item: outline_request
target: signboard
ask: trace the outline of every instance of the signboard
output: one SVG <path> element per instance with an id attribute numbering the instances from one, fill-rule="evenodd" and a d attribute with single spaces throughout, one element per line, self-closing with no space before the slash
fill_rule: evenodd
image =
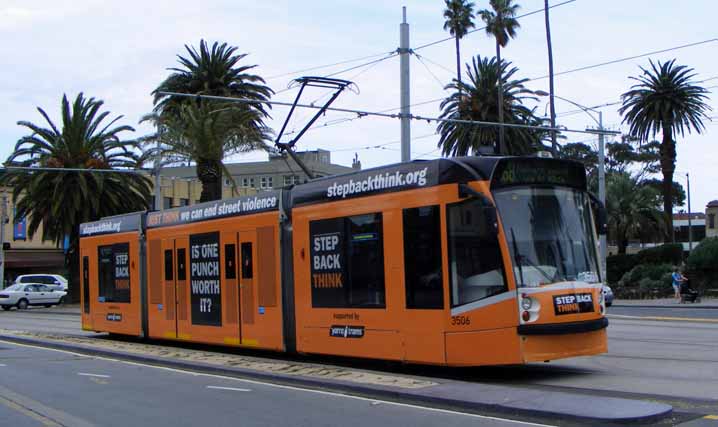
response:
<path id="1" fill-rule="evenodd" d="M 340 325 L 332 325 L 329 330 L 329 334 L 331 337 L 346 338 L 363 338 L 365 329 L 364 326 Z"/>
<path id="2" fill-rule="evenodd" d="M 342 307 L 346 304 L 345 287 L 346 276 L 345 235 L 344 230 L 345 218 L 337 218 L 310 222 L 310 242 L 312 301 L 313 307 Z"/>
<path id="3" fill-rule="evenodd" d="M 259 195 L 222 200 L 215 201 L 177 208 L 147 213 L 147 227 L 151 228 L 181 224 L 228 217 L 244 215 L 275 210 L 278 210 L 280 193 L 277 191 L 268 191 Z"/>
<path id="4" fill-rule="evenodd" d="M 553 297 L 554 307 L 556 315 L 560 315 L 581 313 L 594 312 L 592 293 L 580 293 L 578 294 L 571 294 L 557 295 Z"/>
<path id="5" fill-rule="evenodd" d="M 98 221 L 80 224 L 80 236 L 83 237 L 106 234 L 118 233 L 132 231 L 136 231 L 140 230 L 141 220 L 143 213 L 134 213 L 131 214 L 103 219 Z"/>
<path id="6" fill-rule="evenodd" d="M 124 243 L 122 244 L 117 244 L 113 246 L 114 267 L 115 273 L 114 271 L 115 290 L 122 292 L 129 292 L 130 286 L 129 255 L 129 243 Z"/>
<path id="7" fill-rule="evenodd" d="M 514 158 L 512 159 L 502 159 L 494 172 L 491 187 L 496 188 L 523 185 L 552 185 L 572 187 L 586 190 L 586 176 L 584 167 L 580 163 L 554 159 L 528 158 Z"/>
<path id="8" fill-rule="evenodd" d="M 198 325 L 221 326 L 221 302 L 219 232 L 190 235 L 190 291 L 192 324 Z"/>
<path id="9" fill-rule="evenodd" d="M 13 240 L 26 240 L 27 236 L 26 219 L 24 216 L 19 218 L 14 215 L 13 236 Z"/>

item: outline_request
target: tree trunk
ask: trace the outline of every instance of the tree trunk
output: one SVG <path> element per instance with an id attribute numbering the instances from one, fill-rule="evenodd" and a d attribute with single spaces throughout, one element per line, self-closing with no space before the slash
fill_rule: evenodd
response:
<path id="1" fill-rule="evenodd" d="M 202 184 L 202 192 L 200 198 L 200 202 L 218 200 L 222 198 L 222 171 L 221 162 L 213 159 L 201 159 L 197 161 L 197 175 Z"/>
<path id="2" fill-rule="evenodd" d="M 499 122 L 502 126 L 504 122 L 503 112 L 504 114 L 503 97 L 503 82 L 502 63 L 500 53 L 500 45 L 497 39 L 496 46 L 496 52 L 498 67 L 498 110 Z M 499 154 L 504 155 L 508 154 L 504 139 L 504 127 L 499 125 Z"/>
<path id="3" fill-rule="evenodd" d="M 676 151 L 675 143 L 672 138 L 672 130 L 668 123 L 663 123 L 663 136 L 660 148 L 661 164 L 661 168 L 663 175 L 662 191 L 663 195 L 664 213 L 664 217 L 666 228 L 664 238 L 664 243 L 673 243 L 675 240 L 672 217 L 673 201 L 672 197 L 673 187 L 673 177 L 675 169 Z"/>
<path id="4" fill-rule="evenodd" d="M 80 300 L 80 260 L 79 237 L 79 223 L 73 231 L 73 236 L 71 236 L 70 245 L 66 254 L 65 255 L 65 262 L 68 273 L 68 294 L 66 297 L 66 302 L 71 303 L 78 303 Z"/>
<path id="5" fill-rule="evenodd" d="M 548 51 L 549 79 L 549 88 L 550 96 L 549 100 L 550 106 L 550 121 L 551 127 L 555 129 L 556 126 L 555 119 L 554 86 L 554 78 L 553 63 L 552 46 L 550 29 L 549 8 L 548 0 L 545 0 L 545 24 L 547 41 Z M 551 130 L 551 145 L 554 156 L 556 156 L 558 151 L 556 130 Z"/>
<path id="6" fill-rule="evenodd" d="M 457 73 L 457 77 L 459 93 L 459 101 L 461 101 L 461 81 L 460 60 L 460 45 L 459 38 L 455 36 L 456 50 L 456 59 Z"/>
<path id="7" fill-rule="evenodd" d="M 626 254 L 627 248 L 629 242 L 628 239 L 620 239 L 618 243 L 618 254 Z"/>

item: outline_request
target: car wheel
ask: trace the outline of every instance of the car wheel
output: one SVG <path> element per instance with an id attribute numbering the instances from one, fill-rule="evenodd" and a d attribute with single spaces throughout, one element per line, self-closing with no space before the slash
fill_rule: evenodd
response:
<path id="1" fill-rule="evenodd" d="M 52 304 L 45 304 L 44 307 L 48 308 L 52 307 Z"/>
<path id="2" fill-rule="evenodd" d="M 611 303 L 606 303 L 606 306 L 609 307 L 613 304 Z"/>
<path id="3" fill-rule="evenodd" d="M 17 308 L 21 310 L 24 310 L 28 308 L 28 301 L 25 299 L 20 299 L 17 304 Z"/>
<path id="4" fill-rule="evenodd" d="M 62 297 L 58 300 L 57 305 L 61 305 L 65 303 L 65 297 Z"/>

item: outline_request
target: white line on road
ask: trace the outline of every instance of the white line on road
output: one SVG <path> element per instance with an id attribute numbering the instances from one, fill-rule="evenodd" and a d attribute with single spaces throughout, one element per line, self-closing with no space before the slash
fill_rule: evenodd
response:
<path id="1" fill-rule="evenodd" d="M 101 378 L 110 378 L 110 376 L 108 375 L 97 374 L 87 373 L 78 372 L 77 374 L 80 376 L 98 377 Z"/>
<path id="2" fill-rule="evenodd" d="M 180 369 L 153 365 L 113 358 L 112 357 L 94 356 L 88 356 L 100 360 L 104 360 L 155 369 L 195 376 L 202 376 L 221 379 L 262 385 L 274 388 L 287 389 L 318 394 L 372 402 L 381 402 L 388 405 L 403 407 L 407 407 L 425 411 L 465 416 L 471 418 L 502 421 L 521 425 L 541 427 L 555 427 L 550 425 L 477 414 L 469 413 L 437 408 L 428 407 L 389 401 L 385 401 L 340 393 L 309 389 L 272 383 L 213 374 L 201 373 Z M 70 351 L 35 345 L 25 344 L 0 339 L 0 341 L 9 344 L 22 347 L 27 347 L 50 351 L 83 356 L 87 356 L 86 354 Z"/>
<path id="3" fill-rule="evenodd" d="M 207 386 L 208 389 L 227 390 L 234 391 L 249 392 L 253 391 L 251 389 L 239 388 L 226 387 L 218 386 Z"/>
<path id="4" fill-rule="evenodd" d="M 8 365 L 0 363 L 0 367 L 5 367 Z"/>

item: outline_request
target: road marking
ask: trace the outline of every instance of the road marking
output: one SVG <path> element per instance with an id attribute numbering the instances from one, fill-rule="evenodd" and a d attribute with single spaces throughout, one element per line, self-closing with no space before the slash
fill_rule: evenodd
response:
<path id="1" fill-rule="evenodd" d="M 372 402 L 379 402 L 394 406 L 405 407 L 439 413 L 464 416 L 472 418 L 501 421 L 529 426 L 542 427 L 557 427 L 554 425 L 542 424 L 476 414 L 422 406 L 368 398 L 335 392 L 331 392 L 265 382 L 219 375 L 196 372 L 174 368 L 153 365 L 101 356 L 89 356 L 86 354 L 36 345 L 22 344 L 10 341 L 0 339 L 0 342 L 5 342 L 10 345 L 32 348 L 94 358 L 94 359 L 103 360 L 161 370 L 195 376 L 203 376 L 207 377 L 261 385 L 276 388 L 286 389 L 358 400 Z"/>
<path id="2" fill-rule="evenodd" d="M 5 367 L 8 365 L 0 363 L 0 367 Z"/>
<path id="3" fill-rule="evenodd" d="M 86 373 L 78 372 L 77 374 L 80 376 L 84 376 L 102 378 L 112 378 L 108 375 L 96 374 L 89 373 Z"/>
<path id="4" fill-rule="evenodd" d="M 702 323 L 718 323 L 718 319 L 702 318 L 694 318 L 676 317 L 654 316 L 638 316 L 620 315 L 610 314 L 606 317 L 613 318 L 645 320 L 673 321 L 697 322 Z"/>
<path id="5" fill-rule="evenodd" d="M 218 386 L 207 386 L 208 389 L 227 390 L 234 391 L 249 392 L 253 391 L 251 389 L 239 388 L 226 387 Z"/>
<path id="6" fill-rule="evenodd" d="M 703 417 L 704 419 L 717 420 L 718 420 L 718 415 L 707 415 Z"/>
<path id="7" fill-rule="evenodd" d="M 0 395 L 0 403 L 11 409 L 12 409 L 18 412 L 39 422 L 43 425 L 49 427 L 62 427 L 61 425 L 54 421 L 44 416 L 26 408 Z"/>

